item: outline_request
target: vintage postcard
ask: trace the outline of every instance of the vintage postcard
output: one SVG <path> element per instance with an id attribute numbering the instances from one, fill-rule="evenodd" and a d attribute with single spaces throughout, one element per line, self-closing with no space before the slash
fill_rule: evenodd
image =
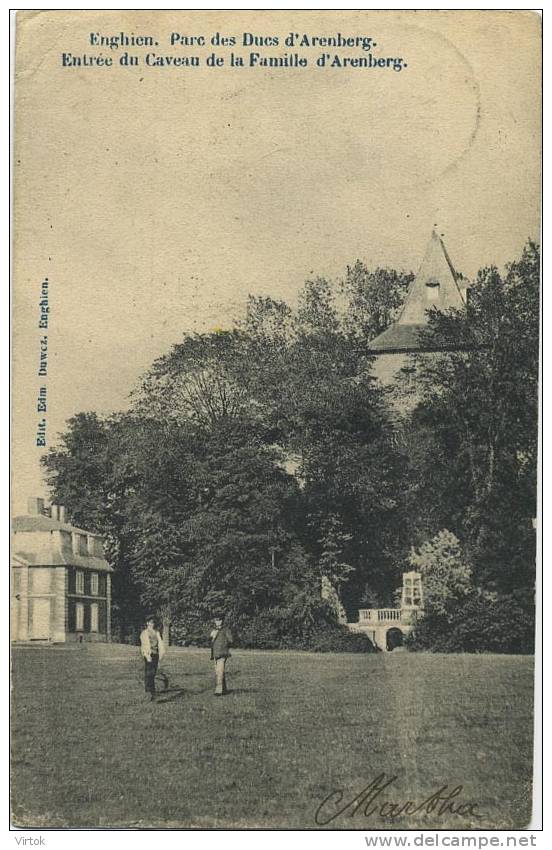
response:
<path id="1" fill-rule="evenodd" d="M 16 16 L 13 249 L 13 527 L 11 568 L 12 708 L 12 821 L 14 828 L 152 828 L 358 830 L 526 829 L 540 802 L 533 792 L 533 747 L 538 435 L 541 145 L 541 17 L 530 11 L 77 11 L 22 11 Z"/>

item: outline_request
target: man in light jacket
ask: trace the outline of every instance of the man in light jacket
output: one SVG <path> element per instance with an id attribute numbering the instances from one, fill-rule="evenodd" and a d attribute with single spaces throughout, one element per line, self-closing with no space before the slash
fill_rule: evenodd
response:
<path id="1" fill-rule="evenodd" d="M 155 619 L 152 615 L 146 619 L 146 627 L 140 634 L 141 652 L 145 662 L 145 693 L 150 695 L 150 700 L 154 701 L 156 696 L 155 681 L 158 665 L 165 653 L 165 648 L 163 640 L 159 632 L 156 628 Z"/>

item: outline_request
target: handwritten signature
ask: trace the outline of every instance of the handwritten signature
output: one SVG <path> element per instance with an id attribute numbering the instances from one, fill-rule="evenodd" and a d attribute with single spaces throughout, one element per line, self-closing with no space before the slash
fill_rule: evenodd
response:
<path id="1" fill-rule="evenodd" d="M 316 811 L 315 818 L 316 825 L 327 825 L 341 816 L 353 817 L 358 814 L 365 818 L 376 816 L 388 819 L 395 819 L 402 816 L 423 813 L 433 814 L 438 817 L 450 814 L 465 817 L 481 818 L 481 814 L 477 812 L 477 802 L 460 802 L 459 798 L 463 790 L 463 786 L 459 785 L 451 789 L 446 784 L 419 803 L 411 800 L 390 802 L 381 800 L 381 794 L 398 780 L 396 775 L 388 778 L 382 772 L 351 800 L 346 801 L 343 790 L 332 791 L 322 802 Z"/>

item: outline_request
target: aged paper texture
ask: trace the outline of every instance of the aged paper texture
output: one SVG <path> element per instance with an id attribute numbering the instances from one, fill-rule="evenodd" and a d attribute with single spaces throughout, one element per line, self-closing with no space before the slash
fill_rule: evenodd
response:
<path id="1" fill-rule="evenodd" d="M 16 24 L 14 177 L 12 634 L 13 642 L 13 821 L 17 826 L 362 829 L 522 829 L 531 818 L 540 204 L 541 21 L 536 13 L 517 11 L 346 11 L 80 11 L 19 12 Z"/>

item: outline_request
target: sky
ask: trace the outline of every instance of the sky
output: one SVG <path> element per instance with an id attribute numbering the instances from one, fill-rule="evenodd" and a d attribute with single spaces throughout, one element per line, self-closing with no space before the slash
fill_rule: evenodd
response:
<path id="1" fill-rule="evenodd" d="M 123 408 L 140 375 L 186 333 L 230 326 L 241 315 L 249 292 L 293 301 L 306 278 L 313 275 L 335 278 L 358 258 L 370 265 L 416 271 L 435 225 L 457 270 L 472 278 L 483 265 L 503 265 L 519 256 L 527 238 L 538 239 L 540 224 L 540 21 L 534 13 L 456 12 L 210 12 L 30 12 L 18 18 L 14 167 L 13 400 L 13 501 L 15 513 L 24 510 L 28 496 L 47 495 L 38 463 L 44 449 L 36 446 L 38 389 L 47 385 L 47 445 L 54 445 L 68 418 L 83 409 L 105 414 Z M 285 35 L 289 33 L 368 35 L 376 39 L 375 55 L 404 58 L 404 70 L 231 68 L 124 68 L 117 64 L 121 51 L 102 51 L 116 60 L 115 67 L 62 68 L 61 53 L 99 53 L 89 42 L 90 32 L 153 34 L 156 54 L 206 57 L 213 50 L 170 47 L 170 33 Z M 49 278 L 48 376 L 37 376 L 42 331 L 37 328 L 41 280 Z M 312 61 L 320 51 L 300 51 Z M 264 52 L 280 56 L 287 48 Z M 360 49 L 339 55 L 362 55 Z"/>

